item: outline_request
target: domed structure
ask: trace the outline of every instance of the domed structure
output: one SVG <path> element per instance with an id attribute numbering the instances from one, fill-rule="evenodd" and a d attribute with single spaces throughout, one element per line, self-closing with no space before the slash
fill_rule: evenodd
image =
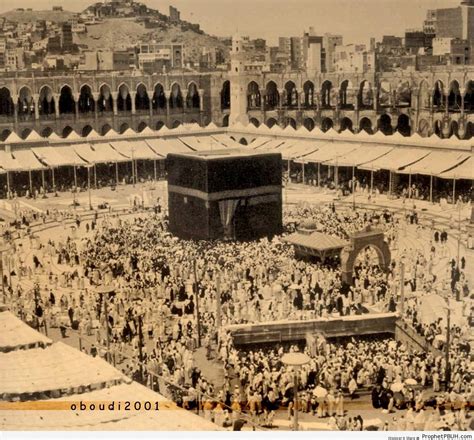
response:
<path id="1" fill-rule="evenodd" d="M 316 230 L 317 230 L 317 225 L 315 221 L 310 219 L 306 220 L 305 220 L 299 224 L 298 229 L 299 231 L 304 232 L 310 233 Z"/>

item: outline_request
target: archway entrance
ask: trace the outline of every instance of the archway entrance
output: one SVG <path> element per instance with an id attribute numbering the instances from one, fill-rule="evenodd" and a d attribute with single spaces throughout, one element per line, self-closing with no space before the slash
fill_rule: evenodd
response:
<path id="1" fill-rule="evenodd" d="M 378 257 L 379 265 L 382 270 L 387 270 L 391 261 L 391 255 L 389 247 L 387 243 L 384 239 L 384 232 L 369 226 L 361 231 L 350 236 L 350 244 L 344 248 L 341 253 L 341 262 L 342 280 L 348 284 L 353 284 L 353 276 L 354 264 L 360 252 L 369 247 L 374 249 Z"/>

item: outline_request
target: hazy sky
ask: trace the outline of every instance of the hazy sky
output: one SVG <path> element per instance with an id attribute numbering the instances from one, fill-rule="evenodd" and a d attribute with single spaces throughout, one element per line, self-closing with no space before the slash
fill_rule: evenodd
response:
<path id="1" fill-rule="evenodd" d="M 140 1 L 167 14 L 170 3 L 181 10 L 183 19 L 200 23 L 202 28 L 208 33 L 221 36 L 230 35 L 236 32 L 253 37 L 261 36 L 273 43 L 279 35 L 285 36 L 300 35 L 312 25 L 318 33 L 330 32 L 343 34 L 346 42 L 366 42 L 371 35 L 379 38 L 384 34 L 401 36 L 406 28 L 420 27 L 428 9 L 458 6 L 461 0 L 271 0 L 142 0 Z M 5 11 L 20 7 L 30 7 L 36 9 L 50 9 L 52 5 L 62 5 L 66 10 L 79 11 L 91 4 L 94 0 L 0 0 L 0 11 Z"/>

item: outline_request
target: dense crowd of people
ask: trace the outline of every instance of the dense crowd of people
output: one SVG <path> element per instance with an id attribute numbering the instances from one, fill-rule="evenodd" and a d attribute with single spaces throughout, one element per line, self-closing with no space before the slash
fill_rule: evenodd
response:
<path id="1" fill-rule="evenodd" d="M 33 280 L 39 273 L 47 274 L 48 282 L 31 290 L 10 286 L 8 295 L 12 308 L 27 321 L 44 321 L 63 330 L 72 328 L 94 341 L 90 350 L 91 355 L 110 356 L 127 374 L 172 397 L 186 408 L 196 407 L 199 396 L 214 396 L 201 398 L 203 414 L 225 426 L 233 416 L 228 412 L 246 410 L 257 424 L 271 426 L 276 406 L 283 405 L 293 412 L 292 372 L 280 363 L 283 350 L 303 350 L 299 347 L 276 347 L 244 352 L 233 347 L 231 337 L 220 329 L 230 324 L 244 324 L 289 319 L 299 320 L 368 313 L 370 309 L 395 312 L 400 302 L 400 257 L 395 257 L 387 271 L 382 271 L 372 248 L 365 249 L 356 261 L 354 285 L 343 284 L 337 261 L 311 262 L 294 258 L 294 249 L 284 241 L 284 236 L 246 243 L 183 241 L 168 233 L 166 214 L 156 207 L 153 213 L 136 213 L 124 219 L 110 213 L 100 222 L 97 216 L 85 222 L 73 214 L 54 211 L 44 214 L 22 212 L 21 223 L 74 220 L 80 235 L 33 245 L 27 258 L 17 246 L 11 269 L 16 274 Z M 452 344 L 450 368 L 447 372 L 445 360 L 428 353 L 409 353 L 407 348 L 388 339 L 347 341 L 342 343 L 321 341 L 309 364 L 299 372 L 302 393 L 300 409 L 328 419 L 333 429 L 363 429 L 363 420 L 350 420 L 345 416 L 344 399 L 353 398 L 362 389 L 371 390 L 374 407 L 390 411 L 396 408 L 413 408 L 420 412 L 419 398 L 404 382 L 409 379 L 436 392 L 447 373 L 451 378 L 451 400 L 470 393 L 469 365 L 459 332 L 454 326 L 452 333 L 458 336 L 459 344 Z M 298 225 L 345 239 L 352 233 L 373 225 L 382 229 L 392 250 L 398 250 L 406 223 L 413 223 L 418 229 L 416 212 L 408 212 L 405 220 L 386 210 L 343 210 L 330 205 L 325 207 L 295 206 L 284 212 L 288 233 Z M 469 295 L 465 264 L 440 274 L 436 269 L 447 253 L 446 240 L 433 237 L 429 252 L 422 249 L 407 249 L 404 256 L 406 291 L 431 292 L 435 286 L 447 286 L 456 277 L 452 292 L 463 291 L 462 297 Z M 223 390 L 218 391 L 197 367 L 193 354 L 199 344 L 206 346 L 208 357 L 216 355 L 234 377 L 227 375 Z M 418 325 L 415 306 L 407 306 L 406 321 L 430 342 L 445 331 L 440 322 L 426 328 Z M 99 286 L 113 286 L 110 293 L 100 293 Z M 398 392 L 391 390 L 394 384 L 404 385 Z"/>

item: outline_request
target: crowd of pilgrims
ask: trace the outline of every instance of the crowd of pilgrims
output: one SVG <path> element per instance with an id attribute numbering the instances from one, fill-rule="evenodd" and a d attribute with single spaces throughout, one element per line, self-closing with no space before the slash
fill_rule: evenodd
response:
<path id="1" fill-rule="evenodd" d="M 235 349 L 228 335 L 217 329 L 228 324 L 262 322 L 283 319 L 305 319 L 366 313 L 369 306 L 384 311 L 395 311 L 398 298 L 399 268 L 395 260 L 386 272 L 381 271 L 370 248 L 362 253 L 356 266 L 354 287 L 342 283 L 337 265 L 300 261 L 294 258 L 293 248 L 278 237 L 248 243 L 196 242 L 179 240 L 168 233 L 166 215 L 155 210 L 154 214 L 137 214 L 127 219 L 109 216 L 97 226 L 97 217 L 83 226 L 89 233 L 80 241 L 69 238 L 63 242 L 51 240 L 35 252 L 33 259 L 35 269 L 41 269 L 49 260 L 53 266 L 70 266 L 58 274 L 49 273 L 49 284 L 43 291 L 39 285 L 34 295 L 19 288 L 12 297 L 23 315 L 47 308 L 50 325 L 77 328 L 88 337 L 97 336 L 97 347 L 93 344 L 90 353 L 104 355 L 105 327 L 109 333 L 110 353 L 127 373 L 182 402 L 184 407 L 194 407 L 198 395 L 215 396 L 235 411 L 243 408 L 254 414 L 259 424 L 270 424 L 277 403 L 292 405 L 291 373 L 279 364 L 282 348 L 245 353 Z M 315 349 L 310 364 L 302 370 L 303 409 L 331 419 L 341 429 L 362 429 L 362 420 L 340 420 L 345 392 L 352 396 L 363 387 L 372 388 L 374 407 L 388 409 L 415 405 L 417 396 L 407 387 L 396 393 L 391 391 L 391 384 L 410 378 L 439 391 L 439 381 L 446 375 L 444 360 L 423 354 L 412 355 L 402 346 L 385 340 L 325 343 Z M 391 248 L 397 248 L 401 228 L 398 219 L 388 211 L 341 211 L 330 205 L 323 208 L 297 206 L 284 214 L 288 232 L 304 219 L 312 219 L 303 226 L 345 239 L 352 233 L 371 225 L 383 229 Z M 443 243 L 433 242 L 431 253 L 427 256 L 421 251 L 408 253 L 405 280 L 412 291 L 420 288 L 429 290 L 436 278 L 432 268 L 443 251 Z M 234 389 L 228 376 L 223 391 L 217 392 L 195 365 L 194 352 L 198 338 L 206 346 L 209 358 L 212 351 L 238 376 L 239 386 Z M 457 368 L 451 372 L 453 396 L 468 393 L 466 375 L 469 370 L 463 350 L 452 351 Z M 223 405 L 204 400 L 204 413 L 226 421 L 229 416 Z M 114 291 L 106 300 L 95 292 L 96 285 L 115 285 Z M 200 312 L 200 333 L 197 332 L 194 288 L 197 292 Z M 311 393 L 319 386 L 329 391 L 323 399 Z M 63 288 L 73 288 L 78 294 L 56 293 Z M 144 371 L 132 359 L 144 360 Z M 82 227 L 78 218 L 75 226 Z M 142 343 L 148 338 L 152 344 Z"/>

